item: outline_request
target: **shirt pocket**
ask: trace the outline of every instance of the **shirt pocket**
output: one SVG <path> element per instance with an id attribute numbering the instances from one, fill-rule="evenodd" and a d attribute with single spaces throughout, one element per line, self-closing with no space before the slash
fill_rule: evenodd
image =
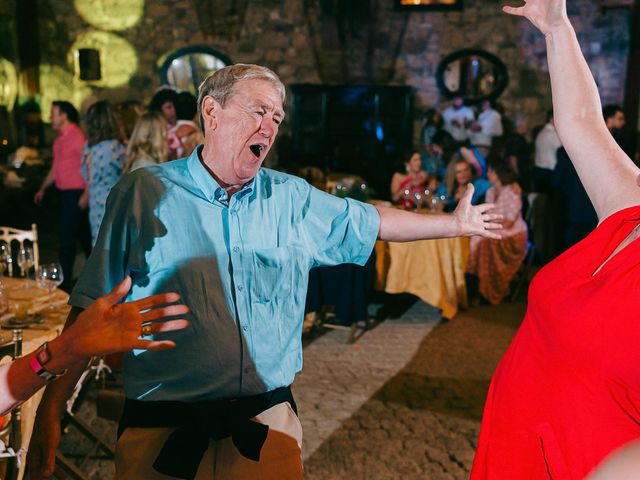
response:
<path id="1" fill-rule="evenodd" d="M 252 259 L 253 263 L 252 296 L 254 301 L 261 303 L 272 303 L 289 298 L 294 287 L 294 279 L 301 256 L 299 251 L 293 247 L 286 246 L 280 247 L 254 250 Z"/>

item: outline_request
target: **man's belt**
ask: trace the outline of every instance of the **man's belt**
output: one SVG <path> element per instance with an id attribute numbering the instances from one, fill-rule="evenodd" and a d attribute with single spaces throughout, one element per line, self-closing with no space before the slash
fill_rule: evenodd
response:
<path id="1" fill-rule="evenodd" d="M 280 403 L 289 402 L 297 415 L 297 409 L 290 387 L 282 387 L 263 394 L 235 399 L 194 402 L 156 401 L 140 401 L 127 398 L 124 407 L 118 430 L 118 439 L 126 428 L 175 428 L 164 444 L 158 456 L 153 464 L 153 468 L 162 474 L 188 480 L 194 479 L 201 461 L 208 447 L 209 439 L 218 440 L 230 437 L 238 450 L 243 456 L 259 462 L 261 450 L 267 437 L 269 427 L 250 419 Z"/>

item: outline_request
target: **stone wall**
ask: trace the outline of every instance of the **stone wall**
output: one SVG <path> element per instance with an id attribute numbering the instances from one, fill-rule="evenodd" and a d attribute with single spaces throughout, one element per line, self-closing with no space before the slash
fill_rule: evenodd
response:
<path id="1" fill-rule="evenodd" d="M 453 51 L 465 48 L 482 48 L 500 57 L 506 65 L 510 76 L 509 86 L 499 100 L 510 115 L 521 111 L 529 116 L 531 124 L 540 123 L 551 103 L 543 37 L 526 21 L 500 13 L 500 0 L 466 0 L 462 12 L 400 12 L 393 10 L 393 0 L 369 0 L 367 10 L 352 7 L 338 20 L 337 2 L 322 0 L 248 0 L 242 24 L 230 33 L 216 30 L 216 21 L 207 21 L 206 1 L 190 0 L 138 0 L 145 5 L 143 16 L 134 26 L 112 33 L 127 41 L 137 53 L 137 69 L 127 84 L 115 88 L 91 87 L 94 96 L 118 101 L 135 97 L 146 102 L 159 85 L 159 60 L 176 49 L 196 44 L 209 45 L 237 62 L 261 63 L 274 69 L 286 83 L 322 83 L 409 84 L 415 88 L 416 118 L 427 106 L 440 105 L 443 101 L 436 87 L 435 73 L 439 60 Z M 600 11 L 600 0 L 569 0 L 569 13 L 590 66 L 595 76 L 605 103 L 622 101 L 629 39 L 629 10 Z M 67 54 L 76 36 L 94 28 L 78 14 L 73 2 L 68 0 L 39 0 L 41 58 L 73 72 L 72 57 Z M 105 0 L 82 0 L 83 4 L 98 8 L 111 2 Z"/>

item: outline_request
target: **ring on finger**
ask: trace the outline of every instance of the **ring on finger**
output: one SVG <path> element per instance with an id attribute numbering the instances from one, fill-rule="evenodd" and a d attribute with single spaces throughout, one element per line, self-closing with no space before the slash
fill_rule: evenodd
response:
<path id="1" fill-rule="evenodd" d="M 151 324 L 143 324 L 141 328 L 141 336 L 149 336 L 153 333 L 152 332 Z"/>

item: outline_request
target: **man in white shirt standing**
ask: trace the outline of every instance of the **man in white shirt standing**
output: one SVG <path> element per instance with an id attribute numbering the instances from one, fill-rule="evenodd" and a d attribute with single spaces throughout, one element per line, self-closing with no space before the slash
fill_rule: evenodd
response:
<path id="1" fill-rule="evenodd" d="M 474 113 L 472 109 L 464 105 L 464 98 L 457 96 L 453 98 L 452 104 L 442 112 L 443 127 L 456 141 L 461 142 L 468 139 L 467 127 L 474 121 L 475 117 Z"/>
<path id="2" fill-rule="evenodd" d="M 553 112 L 551 109 L 547 115 L 547 122 L 535 138 L 534 180 L 534 189 L 538 192 L 550 194 L 552 175 L 557 162 L 557 151 L 562 145 L 554 125 Z"/>
<path id="3" fill-rule="evenodd" d="M 486 158 L 489 153 L 494 137 L 502 136 L 503 132 L 502 121 L 500 113 L 494 109 L 491 100 L 484 100 L 481 105 L 481 111 L 476 121 L 472 123 L 469 129 L 469 138 L 471 142 L 482 155 Z"/>

